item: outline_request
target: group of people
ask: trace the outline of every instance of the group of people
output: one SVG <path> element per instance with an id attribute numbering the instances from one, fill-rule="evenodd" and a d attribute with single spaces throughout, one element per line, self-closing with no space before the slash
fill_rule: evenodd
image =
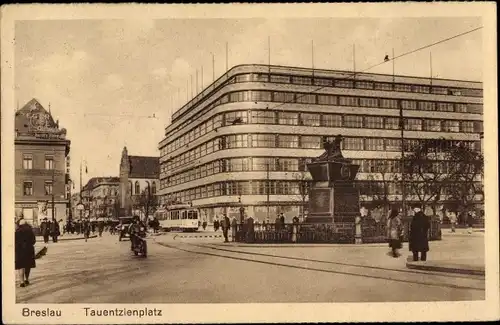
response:
<path id="1" fill-rule="evenodd" d="M 428 234 L 430 227 L 430 218 L 424 214 L 419 206 L 415 206 L 413 209 L 414 213 L 409 226 L 408 240 L 409 248 L 413 255 L 413 261 L 427 261 L 427 252 L 429 251 Z M 393 257 L 400 257 L 398 250 L 402 248 L 404 229 L 401 215 L 399 210 L 393 209 L 390 213 L 387 222 L 387 238 L 389 243 L 389 247 L 391 248 Z"/>
<path id="2" fill-rule="evenodd" d="M 62 219 L 58 221 L 54 220 L 50 220 L 50 221 L 46 218 L 44 218 L 40 224 L 40 231 L 45 243 L 49 243 L 49 237 L 52 237 L 53 242 L 55 243 L 58 241 L 58 237 L 62 235 L 61 233 L 61 229 L 64 229 L 64 223 Z M 64 234 L 64 230 L 63 231 Z"/>
<path id="3" fill-rule="evenodd" d="M 450 223 L 451 227 L 451 232 L 456 232 L 456 228 L 457 226 L 460 222 L 459 214 L 452 210 L 445 210 L 443 214 L 447 217 Z M 473 230 L 474 220 L 474 213 L 470 211 L 466 213 L 466 219 L 465 221 L 467 225 L 468 229 L 468 233 L 471 234 Z"/>

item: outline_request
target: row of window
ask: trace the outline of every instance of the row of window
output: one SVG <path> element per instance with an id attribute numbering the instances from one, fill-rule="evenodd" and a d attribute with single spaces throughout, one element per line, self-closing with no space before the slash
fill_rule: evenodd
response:
<path id="1" fill-rule="evenodd" d="M 163 172 L 171 171 L 212 153 L 221 150 L 237 148 L 291 148 L 314 149 L 321 149 L 323 136 L 307 136 L 276 134 L 236 134 L 216 138 L 206 142 L 182 154 L 172 158 L 161 164 L 160 171 Z M 393 152 L 397 152 L 401 151 L 401 139 L 397 138 L 374 138 L 352 137 L 344 137 L 342 143 L 342 149 L 347 150 L 388 151 Z M 480 151 L 480 141 L 464 141 L 463 143 L 472 149 Z M 405 139 L 405 148 L 410 149 L 419 144 L 419 139 Z M 328 140 L 333 140 L 333 137 L 327 137 Z M 455 142 L 451 141 L 450 144 Z"/>
<path id="2" fill-rule="evenodd" d="M 23 195 L 26 196 L 33 196 L 33 181 L 23 181 Z M 44 181 L 44 185 L 45 195 L 52 195 L 53 191 L 53 185 L 52 181 Z"/>
<path id="3" fill-rule="evenodd" d="M 305 76 L 298 76 L 256 73 L 236 75 L 219 86 L 214 91 L 218 90 L 228 84 L 247 82 L 266 82 L 305 85 L 312 85 L 324 87 L 351 88 L 388 91 L 404 92 L 425 93 L 440 95 L 451 95 L 458 96 L 479 97 L 483 97 L 483 89 L 478 89 L 464 88 L 420 85 L 399 83 L 376 82 L 363 80 L 358 80 L 323 78 L 313 78 Z M 203 104 L 204 100 L 191 104 L 191 109 Z M 173 114 L 173 121 L 179 118 L 181 112 Z"/>
<path id="4" fill-rule="evenodd" d="M 388 99 L 373 97 L 342 96 L 318 94 L 289 92 L 256 90 L 248 90 L 244 91 L 238 91 L 222 95 L 219 99 L 215 101 L 205 109 L 186 121 L 179 125 L 176 130 L 189 129 L 189 125 L 194 121 L 199 120 L 211 110 L 219 105 L 231 102 L 269 102 L 290 103 L 311 104 L 337 106 L 365 107 L 380 108 L 413 110 L 469 113 L 482 114 L 483 104 L 474 104 L 410 100 Z M 170 133 L 175 131 L 174 129 L 165 135 L 168 139 Z M 198 127 L 202 129 L 207 127 L 202 124 Z M 195 128 L 190 132 L 196 132 Z"/>
<path id="5" fill-rule="evenodd" d="M 131 181 L 129 181 L 129 191 L 131 195 L 139 195 L 141 194 L 141 190 L 140 185 L 138 181 L 135 182 L 134 187 Z M 149 194 L 155 195 L 156 193 L 156 183 L 154 182 L 152 182 L 151 187 L 148 181 L 147 184 L 146 189 L 151 193 Z M 133 190 L 134 188 L 134 192 Z"/>
<path id="6" fill-rule="evenodd" d="M 295 172 L 294 177 L 300 179 L 305 179 L 306 165 L 311 162 L 312 158 L 274 157 L 245 157 L 241 158 L 232 158 L 215 160 L 210 162 L 168 177 L 160 181 L 160 187 L 163 188 L 174 186 L 220 173 L 229 172 L 236 172 L 267 171 L 274 172 L 278 171 L 289 172 Z M 352 159 L 353 163 L 360 166 L 359 173 L 401 173 L 401 163 L 399 160 L 379 159 Z M 434 173 L 448 173 L 450 169 L 449 161 L 434 161 L 431 167 Z"/>
<path id="7" fill-rule="evenodd" d="M 364 80 L 338 79 L 331 78 L 285 75 L 258 73 L 249 73 L 235 76 L 228 80 L 228 83 L 255 82 L 286 83 L 301 85 L 313 85 L 327 87 L 347 88 L 366 89 L 403 92 L 426 93 L 441 95 L 467 96 L 474 97 L 482 97 L 483 93 L 482 89 L 463 88 L 410 84 L 399 83 L 377 82 Z"/>
<path id="8" fill-rule="evenodd" d="M 183 202 L 190 202 L 194 200 L 199 199 L 221 196 L 260 195 L 294 195 L 296 201 L 305 200 L 307 191 L 306 181 L 281 181 L 271 180 L 269 181 L 234 181 L 218 182 L 193 188 L 186 190 L 170 193 L 169 196 Z M 369 196 L 374 195 L 383 195 L 387 189 L 388 195 L 396 195 L 401 194 L 401 182 L 365 181 L 358 181 L 357 185 L 360 190 L 360 194 Z M 434 194 L 431 188 L 426 189 L 424 186 L 416 187 L 412 183 L 405 184 L 406 193 L 409 193 L 416 188 L 422 194 Z M 448 188 L 443 186 L 442 194 L 447 195 L 453 192 Z M 450 188 L 454 185 L 449 185 Z"/>
<path id="9" fill-rule="evenodd" d="M 387 116 L 372 116 L 341 114 L 331 114 L 309 113 L 275 111 L 265 110 L 251 110 L 249 111 L 235 111 L 227 112 L 216 115 L 184 135 L 160 149 L 161 156 L 168 154 L 190 143 L 196 139 L 222 126 L 240 124 L 263 124 L 286 125 L 297 125 L 319 127 L 358 128 L 383 129 L 400 129 L 400 118 Z M 440 132 L 451 132 L 478 133 L 483 131 L 483 123 L 480 121 L 429 119 L 431 118 L 404 118 L 404 126 L 405 130 Z"/>
<path id="10" fill-rule="evenodd" d="M 33 161 L 34 159 L 32 154 L 23 154 L 23 169 L 33 169 Z M 54 169 L 54 156 L 52 155 L 45 155 L 45 169 L 50 170 Z"/>

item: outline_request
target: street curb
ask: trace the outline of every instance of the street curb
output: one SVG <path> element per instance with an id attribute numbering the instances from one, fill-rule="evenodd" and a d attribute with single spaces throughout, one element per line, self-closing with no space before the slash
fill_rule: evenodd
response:
<path id="1" fill-rule="evenodd" d="M 255 248 L 271 248 L 276 247 L 297 248 L 301 248 L 308 247 L 306 248 L 326 247 L 330 248 L 335 247 L 371 247 L 376 248 L 385 247 L 388 245 L 384 243 L 377 243 L 355 244 L 315 244 L 313 243 L 309 244 L 305 243 L 289 244 L 290 243 L 284 244 L 247 244 L 228 243 L 224 244 L 213 244 L 211 245 L 222 246 L 240 247 Z"/>
<path id="2" fill-rule="evenodd" d="M 56 242 L 67 241 L 82 240 L 86 239 L 83 237 L 79 237 L 75 238 L 58 238 L 58 241 Z M 97 235 L 93 235 L 89 237 L 88 238 L 88 239 L 95 238 L 99 237 Z M 37 238 L 36 242 L 40 242 L 43 243 L 43 238 L 42 240 L 38 240 Z M 49 241 L 50 243 L 50 240 Z"/>
<path id="3" fill-rule="evenodd" d="M 177 238 L 223 238 L 223 235 L 192 235 L 194 236 L 186 235 L 174 235 L 174 239 Z M 233 236 L 229 235 L 228 234 L 228 238 Z"/>
<path id="4" fill-rule="evenodd" d="M 406 267 L 410 269 L 422 270 L 427 271 L 432 271 L 450 273 L 462 274 L 473 275 L 478 275 L 483 276 L 485 275 L 485 271 L 484 267 L 478 267 L 467 265 L 462 265 L 458 264 L 454 265 L 440 265 L 434 264 L 427 262 L 416 262 L 412 261 L 406 263 Z"/>

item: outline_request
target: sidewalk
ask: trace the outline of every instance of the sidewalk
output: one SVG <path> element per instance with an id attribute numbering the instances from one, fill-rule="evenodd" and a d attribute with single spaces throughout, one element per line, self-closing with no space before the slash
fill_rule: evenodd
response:
<path id="1" fill-rule="evenodd" d="M 395 259 L 389 256 L 389 249 L 387 243 L 357 244 L 268 244 L 249 244 L 232 242 L 224 243 L 222 238 L 213 240 L 200 241 L 199 243 L 222 249 L 232 249 L 240 251 L 271 254 L 272 255 L 291 256 L 301 258 L 324 260 L 329 262 L 336 261 L 352 263 L 361 265 L 421 270 L 448 273 L 459 273 L 480 276 L 484 276 L 485 263 L 484 252 L 484 233 L 477 233 L 477 235 L 469 235 L 465 232 L 464 234 L 454 233 L 445 233 L 442 240 L 429 242 L 430 249 L 427 262 L 414 262 L 406 258 L 412 255 L 408 248 L 408 243 L 404 243 L 400 253 L 402 254 L 401 258 Z M 183 242 L 197 244 L 197 241 L 182 237 L 175 233 L 168 233 L 168 235 L 155 237 L 154 241 L 160 244 L 171 244 Z"/>
<path id="2" fill-rule="evenodd" d="M 420 261 L 413 261 L 411 256 L 409 256 L 406 265 L 407 268 L 420 270 L 462 274 L 485 276 L 484 235 L 484 229 L 474 229 L 473 234 L 468 234 L 467 229 L 457 229 L 454 234 L 449 230 L 443 230 L 443 238 L 441 247 L 437 246 L 435 250 L 431 242 L 428 260 L 424 262 Z M 456 249 L 451 249 L 453 245 Z"/>
<path id="3" fill-rule="evenodd" d="M 58 236 L 58 242 L 62 241 L 81 240 L 86 239 L 82 236 L 84 235 L 69 234 L 65 234 L 62 236 Z M 36 236 L 36 241 L 39 242 L 43 243 L 44 241 L 43 236 Z M 91 235 L 89 238 L 89 239 L 98 237 L 98 235 Z M 52 243 L 52 237 L 49 237 L 49 243 Z"/>

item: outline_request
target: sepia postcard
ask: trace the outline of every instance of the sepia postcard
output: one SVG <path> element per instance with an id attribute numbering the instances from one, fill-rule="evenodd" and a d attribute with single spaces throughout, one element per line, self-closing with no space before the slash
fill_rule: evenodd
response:
<path id="1" fill-rule="evenodd" d="M 6 5 L 1 10 L 2 321 L 7 324 L 241 323 L 394 322 L 499 320 L 498 152 L 496 2 L 391 3 L 279 4 L 68 4 Z"/>

